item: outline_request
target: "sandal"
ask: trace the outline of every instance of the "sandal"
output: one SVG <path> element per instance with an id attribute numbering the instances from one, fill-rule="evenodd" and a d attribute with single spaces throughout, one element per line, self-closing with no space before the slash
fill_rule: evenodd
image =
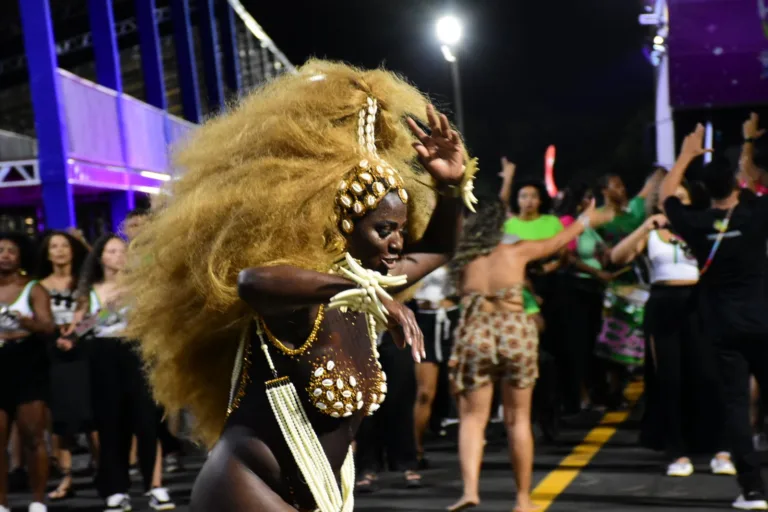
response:
<path id="1" fill-rule="evenodd" d="M 363 478 L 355 483 L 355 491 L 359 493 L 372 493 L 377 489 L 376 484 L 377 476 L 374 474 L 365 474 Z"/>
<path id="2" fill-rule="evenodd" d="M 422 488 L 422 478 L 420 474 L 414 471 L 410 470 L 405 472 L 406 487 L 410 489 Z"/>

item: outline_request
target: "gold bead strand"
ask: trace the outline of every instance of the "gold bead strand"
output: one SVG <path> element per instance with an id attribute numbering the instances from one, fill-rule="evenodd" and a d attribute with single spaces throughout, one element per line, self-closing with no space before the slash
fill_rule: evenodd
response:
<path id="1" fill-rule="evenodd" d="M 263 318 L 259 319 L 261 325 L 270 342 L 283 353 L 289 356 L 296 356 L 301 355 L 307 351 L 313 344 L 316 340 L 324 317 L 324 305 L 321 305 L 314 323 L 312 331 L 304 343 L 299 347 L 295 349 L 290 349 L 287 347 L 270 331 Z"/>

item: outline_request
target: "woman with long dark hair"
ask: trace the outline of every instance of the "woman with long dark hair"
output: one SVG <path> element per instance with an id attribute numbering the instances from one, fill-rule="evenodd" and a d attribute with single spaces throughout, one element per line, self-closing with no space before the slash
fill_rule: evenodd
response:
<path id="1" fill-rule="evenodd" d="M 51 396 L 50 405 L 53 422 L 53 446 L 57 448 L 55 455 L 63 477 L 58 487 L 47 496 L 53 501 L 69 498 L 74 494 L 72 487 L 72 461 L 71 448 L 76 434 L 89 433 L 92 450 L 97 448 L 96 436 L 93 427 L 90 393 L 90 382 L 89 359 L 86 347 L 60 335 L 50 353 L 51 365 Z M 77 289 L 80 271 L 88 252 L 84 244 L 68 233 L 54 230 L 48 234 L 42 242 L 38 262 L 38 276 L 44 277 L 40 283 L 49 293 L 52 313 L 59 332 L 63 334 L 73 322 L 77 304 Z M 93 457 L 94 463 L 97 458 L 95 451 Z"/>
<path id="2" fill-rule="evenodd" d="M 45 512 L 45 490 L 48 474 L 48 456 L 44 440 L 47 413 L 46 406 L 49 389 L 48 364 L 45 343 L 54 332 L 55 328 L 51 312 L 49 296 L 43 287 L 28 277 L 26 271 L 30 255 L 28 251 L 30 243 L 23 235 L 9 234 L 0 234 L 0 512 L 7 512 L 7 484 L 8 470 L 6 449 L 12 417 L 18 426 L 29 468 L 29 479 L 33 494 L 33 502 L 29 508 L 29 512 Z"/>
<path id="3" fill-rule="evenodd" d="M 143 365 L 134 345 L 122 338 L 126 323 L 126 308 L 123 303 L 119 279 L 125 265 L 126 244 L 118 235 L 108 234 L 98 240 L 84 265 L 78 291 L 79 305 L 75 321 L 81 331 L 91 327 L 91 364 L 93 410 L 100 445 L 97 480 L 97 490 L 106 503 L 106 510 L 123 511 L 131 509 L 130 497 L 129 456 L 132 434 L 137 434 L 139 462 L 145 490 L 150 499 L 150 507 L 156 510 L 175 508 L 164 488 L 153 488 L 153 473 L 157 451 L 156 408 L 143 373 Z"/>

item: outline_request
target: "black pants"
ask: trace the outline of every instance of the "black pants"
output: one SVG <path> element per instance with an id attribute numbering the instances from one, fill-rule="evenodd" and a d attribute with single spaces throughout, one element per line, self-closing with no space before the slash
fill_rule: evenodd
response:
<path id="1" fill-rule="evenodd" d="M 100 338 L 93 341 L 92 375 L 94 416 L 100 442 L 100 451 L 96 486 L 101 497 L 105 498 L 118 493 L 128 493 L 130 488 L 129 461 L 132 436 L 136 434 L 138 457 L 145 491 L 149 491 L 151 487 L 157 447 L 157 411 L 144 374 L 140 358 L 133 345 L 116 338 Z"/>
<path id="2" fill-rule="evenodd" d="M 413 358 L 409 349 L 398 349 L 393 343 L 389 334 L 385 332 L 383 341 L 379 349 L 382 368 L 386 373 L 388 380 L 388 394 L 381 408 L 371 416 L 365 418 L 357 435 L 357 475 L 363 475 L 367 472 L 375 472 L 383 469 L 387 466 L 391 471 L 402 471 L 413 470 L 417 468 L 413 411 L 415 400 L 416 387 Z M 387 462 L 384 466 L 385 457 Z"/>
<path id="3" fill-rule="evenodd" d="M 163 455 L 179 454 L 182 450 L 182 445 L 180 440 L 170 432 L 167 419 L 165 417 L 165 410 L 161 406 L 157 406 L 157 435 L 160 442 Z"/>
<path id="4" fill-rule="evenodd" d="M 604 295 L 604 286 L 595 279 L 572 276 L 561 276 L 561 296 L 558 301 L 559 306 L 558 310 L 559 324 L 556 329 L 558 338 L 555 342 L 557 347 L 556 357 L 559 371 L 559 383 L 562 396 L 564 410 L 568 413 L 580 412 L 581 407 L 581 386 L 584 381 L 587 385 L 588 389 L 597 385 L 596 367 L 594 363 L 594 346 L 602 326 L 602 318 Z"/>
<path id="5" fill-rule="evenodd" d="M 645 332 L 653 352 L 646 355 L 650 363 L 646 369 L 655 372 L 654 398 L 649 406 L 658 407 L 658 415 L 663 434 L 665 450 L 671 459 L 689 455 L 700 447 L 707 447 L 714 452 L 726 450 L 722 424 L 723 410 L 714 352 L 711 338 L 702 335 L 696 323 L 693 286 L 663 286 L 653 285 L 645 310 Z"/>
<path id="6" fill-rule="evenodd" d="M 753 491 L 764 492 L 764 485 L 761 474 L 760 459 L 754 448 L 750 420 L 750 387 L 749 382 L 750 374 L 754 375 L 758 382 L 763 398 L 768 391 L 768 341 L 765 335 L 739 334 L 732 334 L 717 340 L 716 346 L 719 374 L 725 402 L 726 431 L 732 455 L 738 474 L 738 480 L 745 494 Z"/>

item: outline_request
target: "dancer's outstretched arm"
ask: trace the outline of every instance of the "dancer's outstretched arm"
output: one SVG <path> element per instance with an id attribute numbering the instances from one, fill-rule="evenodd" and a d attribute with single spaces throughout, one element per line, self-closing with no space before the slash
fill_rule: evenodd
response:
<path id="1" fill-rule="evenodd" d="M 513 245 L 515 258 L 522 258 L 527 262 L 534 261 L 548 257 L 562 249 L 571 241 L 581 234 L 588 225 L 595 228 L 607 222 L 613 218 L 613 214 L 607 210 L 597 210 L 593 200 L 589 208 L 586 209 L 577 222 L 573 223 L 565 229 L 553 237 L 544 240 L 534 241 L 524 241 L 517 244 Z"/>
<path id="2" fill-rule="evenodd" d="M 263 315 L 277 314 L 327 302 L 338 293 L 357 287 L 356 283 L 338 275 L 323 273 L 285 265 L 280 266 L 248 268 L 240 272 L 238 279 L 238 292 L 240 297 L 255 311 Z"/>
<path id="3" fill-rule="evenodd" d="M 254 311 L 264 316 L 279 315 L 315 305 L 328 303 L 338 293 L 355 288 L 357 284 L 341 276 L 287 266 L 249 268 L 241 271 L 238 280 L 238 294 Z M 423 335 L 417 324 L 413 312 L 402 304 L 386 297 L 379 297 L 387 313 L 387 328 L 392 334 L 395 342 L 399 347 L 410 346 L 414 358 L 418 363 L 425 355 Z"/>

